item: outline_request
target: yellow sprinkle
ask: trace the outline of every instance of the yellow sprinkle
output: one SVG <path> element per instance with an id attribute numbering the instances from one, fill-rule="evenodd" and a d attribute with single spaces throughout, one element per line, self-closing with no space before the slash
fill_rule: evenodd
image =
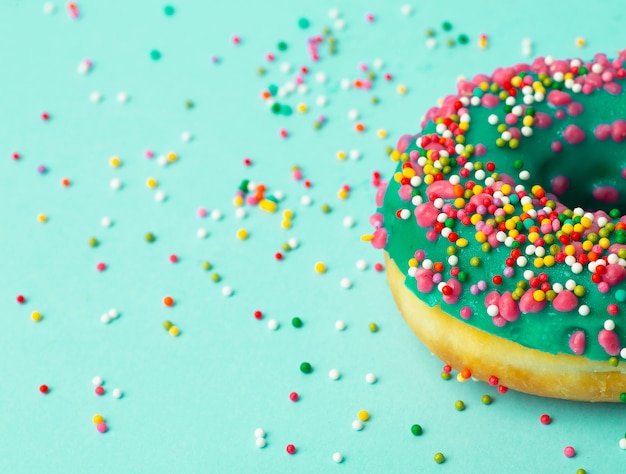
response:
<path id="1" fill-rule="evenodd" d="M 275 212 L 277 208 L 277 204 L 273 201 L 268 199 L 262 199 L 259 203 L 259 207 L 263 210 L 271 213 Z"/>
<path id="2" fill-rule="evenodd" d="M 406 86 L 401 84 L 402 85 L 398 85 L 397 90 L 398 94 L 400 94 L 402 95 L 406 93 L 407 91 L 407 90 Z"/>
<path id="3" fill-rule="evenodd" d="M 43 223 L 47 222 L 48 219 L 46 215 L 44 214 L 38 214 L 37 219 L 39 222 Z"/>
<path id="4" fill-rule="evenodd" d="M 326 269 L 326 267 L 324 263 L 322 262 L 316 262 L 314 266 L 314 270 L 318 273 L 325 273 Z"/>
<path id="5" fill-rule="evenodd" d="M 243 206 L 244 202 L 244 198 L 241 196 L 235 196 L 233 199 L 233 205 L 237 207 L 239 207 Z"/>
<path id="6" fill-rule="evenodd" d="M 522 82 L 522 78 L 518 76 L 514 76 L 510 81 L 513 86 L 518 87 L 520 86 Z"/>
<path id="7" fill-rule="evenodd" d="M 573 229 L 573 225 L 571 224 L 565 224 L 561 227 L 561 231 L 562 229 L 563 233 L 568 234 L 568 235 L 572 233 Z"/>
<path id="8" fill-rule="evenodd" d="M 398 171 L 399 172 L 395 172 L 393 177 L 395 182 L 401 182 L 402 178 L 404 177 L 402 172 Z"/>
<path id="9" fill-rule="evenodd" d="M 121 161 L 119 157 L 116 156 L 112 156 L 109 160 L 109 162 L 110 166 L 116 168 L 120 166 L 121 165 Z"/>
<path id="10" fill-rule="evenodd" d="M 341 150 L 336 153 L 336 155 L 337 159 L 342 160 L 342 161 L 346 159 L 347 155 L 345 151 L 341 151 Z"/>
<path id="11" fill-rule="evenodd" d="M 590 228 L 593 224 L 593 222 L 590 218 L 586 217 L 582 217 L 580 221 L 580 225 L 581 223 L 586 229 Z"/>
<path id="12" fill-rule="evenodd" d="M 243 240 L 247 239 L 248 235 L 248 231 L 246 229 L 242 228 L 237 230 L 236 235 L 238 239 Z"/>
<path id="13" fill-rule="evenodd" d="M 416 171 L 411 167 L 407 167 L 402 170 L 402 172 L 403 176 L 410 179 L 416 175 Z"/>
<path id="14" fill-rule="evenodd" d="M 387 137 L 387 131 L 384 129 L 378 129 L 377 132 L 377 136 L 382 139 Z"/>
<path id="15" fill-rule="evenodd" d="M 400 160 L 402 154 L 397 150 L 393 150 L 390 154 L 390 159 L 395 162 L 401 161 Z"/>
<path id="16" fill-rule="evenodd" d="M 167 159 L 169 162 L 173 162 L 177 161 L 178 157 L 176 153 L 174 152 L 169 152 L 167 155 Z"/>
<path id="17" fill-rule="evenodd" d="M 338 198 L 343 200 L 347 199 L 348 195 L 348 191 L 347 190 L 342 188 L 342 189 L 338 191 L 337 196 L 340 197 Z"/>
<path id="18" fill-rule="evenodd" d="M 425 176 L 424 175 L 423 182 L 427 185 L 429 185 L 433 183 L 434 181 L 434 176 L 429 174 Z"/>
<path id="19" fill-rule="evenodd" d="M 410 258 L 408 262 L 409 267 L 417 267 L 418 263 L 417 259 L 414 258 Z"/>
<path id="20" fill-rule="evenodd" d="M 470 219 L 471 223 L 474 225 L 483 220 L 483 219 L 482 215 L 478 214 L 473 214 Z"/>
<path id="21" fill-rule="evenodd" d="M 297 108 L 298 112 L 303 113 L 305 113 L 308 109 L 307 105 L 303 103 L 299 103 L 297 106 Z"/>
<path id="22" fill-rule="evenodd" d="M 550 267 L 554 265 L 556 261 L 555 262 L 555 257 L 551 255 L 547 255 L 549 256 L 545 256 L 543 260 L 544 260 L 544 265 L 548 267 Z"/>
<path id="23" fill-rule="evenodd" d="M 466 382 L 468 379 L 464 377 L 463 376 L 460 372 L 457 375 L 457 381 L 460 382 Z"/>
<path id="24" fill-rule="evenodd" d="M 467 131 L 469 128 L 469 122 L 461 122 L 459 125 L 459 129 L 464 130 L 462 131 Z"/>
<path id="25" fill-rule="evenodd" d="M 370 332 L 374 332 L 373 333 L 378 331 L 378 327 L 376 323 L 372 322 L 373 323 L 370 323 L 368 327 L 369 327 Z"/>
<path id="26" fill-rule="evenodd" d="M 456 245 L 461 248 L 462 248 L 466 247 L 469 243 L 470 242 L 466 239 L 464 238 L 460 238 L 456 241 Z"/>
<path id="27" fill-rule="evenodd" d="M 97 414 L 93 416 L 92 420 L 94 424 L 98 424 L 99 423 L 104 422 L 104 419 L 102 415 L 98 414 Z"/>
<path id="28" fill-rule="evenodd" d="M 293 218 L 293 214 L 292 210 L 288 209 L 287 209 L 283 211 L 282 215 L 284 219 L 291 219 Z"/>
<path id="29" fill-rule="evenodd" d="M 592 248 L 594 244 L 590 240 L 586 240 L 582 245 L 583 250 L 587 252 L 592 250 Z"/>
<path id="30" fill-rule="evenodd" d="M 36 322 L 37 322 L 41 321 L 42 317 L 41 313 L 38 311 L 33 311 L 31 314 L 31 319 Z"/>
<path id="31" fill-rule="evenodd" d="M 362 421 L 368 421 L 370 417 L 369 412 L 366 410 L 360 410 L 357 415 L 358 418 Z"/>
<path id="32" fill-rule="evenodd" d="M 581 48 L 585 46 L 586 42 L 584 38 L 580 37 L 577 37 L 575 41 L 575 44 L 576 46 Z"/>
<path id="33" fill-rule="evenodd" d="M 598 243 L 604 249 L 608 249 L 610 245 L 610 242 L 608 238 L 606 238 L 604 237 L 600 239 Z"/>
<path id="34" fill-rule="evenodd" d="M 292 227 L 292 223 L 291 220 L 287 219 L 283 219 L 281 222 L 281 227 L 284 229 L 289 229 Z"/>
<path id="35" fill-rule="evenodd" d="M 175 326 L 171 326 L 168 331 L 171 336 L 177 337 L 180 333 L 180 332 L 179 328 Z"/>
<path id="36" fill-rule="evenodd" d="M 374 235 L 372 234 L 365 234 L 360 237 L 360 239 L 361 241 L 366 242 L 371 241 L 374 239 Z"/>
<path id="37" fill-rule="evenodd" d="M 484 188 L 480 185 L 475 185 L 472 190 L 474 195 L 478 195 L 482 193 Z"/>
<path id="38" fill-rule="evenodd" d="M 536 268 L 539 268 L 543 267 L 545 262 L 543 257 L 538 257 L 534 259 L 533 263 Z"/>
<path id="39" fill-rule="evenodd" d="M 546 296 L 544 292 L 540 290 L 535 290 L 533 293 L 533 299 L 538 302 L 544 301 Z"/>
<path id="40" fill-rule="evenodd" d="M 152 177 L 150 177 L 146 180 L 146 184 L 148 188 L 155 188 L 157 185 L 158 184 L 156 179 Z"/>
<path id="41" fill-rule="evenodd" d="M 571 256 L 575 255 L 576 251 L 575 247 L 574 246 L 570 244 L 571 245 L 567 245 L 564 249 L 564 253 L 565 251 L 566 255 Z"/>

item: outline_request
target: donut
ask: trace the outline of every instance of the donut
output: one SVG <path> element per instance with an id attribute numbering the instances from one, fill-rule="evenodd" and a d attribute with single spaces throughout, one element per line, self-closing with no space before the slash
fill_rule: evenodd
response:
<path id="1" fill-rule="evenodd" d="M 626 49 L 612 59 L 599 53 L 590 61 L 541 57 L 528 64 L 497 68 L 491 75 L 483 74 L 457 82 L 457 91 L 426 112 L 419 133 L 403 135 L 390 155 L 396 170 L 387 183 L 375 174 L 377 211 L 369 218 L 374 230 L 363 238 L 385 253 L 387 280 L 399 311 L 420 340 L 451 369 L 458 370 L 458 380 L 477 379 L 498 387 L 501 392 L 511 389 L 545 397 L 597 402 L 626 402 L 626 118 Z"/>

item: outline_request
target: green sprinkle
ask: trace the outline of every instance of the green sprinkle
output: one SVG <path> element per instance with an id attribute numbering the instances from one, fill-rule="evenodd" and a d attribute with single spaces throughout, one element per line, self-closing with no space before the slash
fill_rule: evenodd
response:
<path id="1" fill-rule="evenodd" d="M 611 367 L 616 367 L 619 365 L 619 361 L 617 357 L 613 356 L 609 358 L 609 365 L 613 366 Z"/>
<path id="2" fill-rule="evenodd" d="M 214 272 L 211 276 L 212 281 L 217 282 L 219 282 L 221 280 L 221 276 L 219 274 L 215 273 Z"/>
<path id="3" fill-rule="evenodd" d="M 331 211 L 331 207 L 327 204 L 322 204 L 321 207 L 322 212 L 327 213 L 329 213 Z"/>
<path id="4" fill-rule="evenodd" d="M 186 100 L 188 101 L 185 101 L 185 107 L 188 109 L 192 109 L 194 107 L 194 103 L 190 100 Z"/>
<path id="5" fill-rule="evenodd" d="M 434 455 L 434 459 L 436 463 L 441 464 L 445 461 L 445 456 L 440 452 L 439 452 Z"/>
<path id="6" fill-rule="evenodd" d="M 449 47 L 454 47 L 456 44 L 454 40 L 455 39 L 449 38 L 446 41 L 446 45 Z"/>
<path id="7" fill-rule="evenodd" d="M 444 380 L 450 380 L 451 378 L 451 374 L 447 372 L 441 372 L 441 378 Z"/>
<path id="8" fill-rule="evenodd" d="M 482 404 L 489 405 L 491 404 L 493 400 L 492 397 L 486 394 L 481 397 Z"/>
<path id="9" fill-rule="evenodd" d="M 576 474 L 587 474 L 587 471 L 585 469 L 581 468 L 580 468 L 576 470 Z"/>
<path id="10" fill-rule="evenodd" d="M 300 371 L 305 374 L 310 374 L 312 371 L 313 370 L 311 364 L 307 362 L 302 362 L 300 365 Z"/>
<path id="11" fill-rule="evenodd" d="M 458 400 L 456 401 L 455 402 L 455 408 L 459 411 L 463 411 L 465 408 L 466 407 L 463 401 L 462 400 Z"/>
<path id="12" fill-rule="evenodd" d="M 97 247 L 99 244 L 98 240 L 96 238 L 92 237 L 91 237 L 88 242 L 91 247 Z"/>
<path id="13" fill-rule="evenodd" d="M 444 21 L 442 25 L 442 27 L 444 31 L 448 31 L 452 30 L 452 24 L 448 21 Z"/>
<path id="14" fill-rule="evenodd" d="M 519 170 L 523 168 L 524 167 L 524 163 L 523 160 L 519 159 L 515 159 L 513 163 L 513 167 L 517 170 Z"/>
<path id="15" fill-rule="evenodd" d="M 211 263 L 208 261 L 203 261 L 202 264 L 203 269 L 206 271 L 210 270 L 212 267 Z"/>
<path id="16" fill-rule="evenodd" d="M 266 74 L 266 72 L 265 68 L 261 67 L 258 67 L 257 70 L 257 74 L 260 76 L 262 76 Z"/>
<path id="17" fill-rule="evenodd" d="M 621 393 L 619 397 L 620 401 L 624 403 L 626 403 L 626 393 Z"/>
<path id="18" fill-rule="evenodd" d="M 377 97 L 376 96 L 372 96 L 371 98 L 371 102 L 373 105 L 377 105 L 380 101 L 381 100 Z"/>
<path id="19" fill-rule="evenodd" d="M 163 322 L 163 326 L 165 330 L 169 330 L 173 325 L 170 320 L 167 320 Z"/>
<path id="20" fill-rule="evenodd" d="M 370 332 L 374 333 L 378 331 L 378 329 L 379 329 L 377 324 L 372 322 L 372 323 L 369 324 L 369 328 Z"/>
<path id="21" fill-rule="evenodd" d="M 314 123 L 313 121 L 313 128 L 317 130 L 318 129 L 320 129 L 322 125 L 319 121 L 315 121 Z"/>
<path id="22" fill-rule="evenodd" d="M 166 16 L 170 16 L 174 15 L 175 11 L 174 7 L 170 5 L 166 5 L 164 8 L 164 13 Z"/>
<path id="23" fill-rule="evenodd" d="M 146 233 L 145 238 L 146 241 L 149 242 L 154 242 L 156 238 L 153 233 Z"/>
<path id="24" fill-rule="evenodd" d="M 159 60 L 161 57 L 161 52 L 155 49 L 153 50 L 151 50 L 150 55 L 151 59 L 157 61 L 155 60 Z"/>
<path id="25" fill-rule="evenodd" d="M 292 322 L 292 326 L 295 328 L 301 328 L 303 325 L 302 319 L 298 317 L 294 317 L 291 322 Z"/>
<path id="26" fill-rule="evenodd" d="M 458 37 L 458 42 L 461 44 L 467 44 L 469 41 L 469 39 L 467 35 L 465 34 L 460 34 Z"/>
<path id="27" fill-rule="evenodd" d="M 433 37 L 437 34 L 436 33 L 433 29 L 430 28 L 425 31 L 425 35 L 428 37 Z"/>
<path id="28" fill-rule="evenodd" d="M 611 209 L 609 213 L 610 217 L 611 217 L 614 219 L 616 219 L 620 217 L 621 215 L 621 211 L 620 213 L 619 209 Z"/>
<path id="29" fill-rule="evenodd" d="M 420 436 L 423 432 L 423 431 L 422 427 L 418 424 L 415 424 L 411 426 L 411 430 L 412 434 L 416 436 Z"/>
<path id="30" fill-rule="evenodd" d="M 287 50 L 288 46 L 286 42 L 282 41 L 279 41 L 277 45 L 277 49 L 280 51 L 283 51 Z"/>
<path id="31" fill-rule="evenodd" d="M 298 26 L 302 29 L 307 29 L 310 25 L 310 21 L 306 18 L 303 17 L 298 20 Z"/>

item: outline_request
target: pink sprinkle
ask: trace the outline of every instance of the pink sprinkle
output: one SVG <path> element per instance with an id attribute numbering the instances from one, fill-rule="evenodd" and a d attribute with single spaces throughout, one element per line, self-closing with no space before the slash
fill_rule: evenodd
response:
<path id="1" fill-rule="evenodd" d="M 473 312 L 471 308 L 467 306 L 465 306 L 461 308 L 460 312 L 460 316 L 464 319 L 469 319 L 472 315 Z"/>
<path id="2" fill-rule="evenodd" d="M 101 262 L 96 265 L 96 269 L 101 272 L 105 270 L 107 267 L 105 263 L 103 262 Z"/>
<path id="3" fill-rule="evenodd" d="M 266 55 L 266 59 L 269 63 L 270 62 L 274 61 L 275 57 L 274 54 L 270 53 L 267 53 Z"/>
<path id="4" fill-rule="evenodd" d="M 175 254 L 171 254 L 169 257 L 170 262 L 173 263 L 177 263 L 179 260 L 178 256 Z"/>
<path id="5" fill-rule="evenodd" d="M 208 213 L 206 209 L 204 208 L 199 208 L 197 211 L 198 216 L 202 218 L 204 218 L 206 217 Z"/>
<path id="6" fill-rule="evenodd" d="M 105 422 L 101 422 L 96 425 L 96 428 L 98 432 L 103 433 L 107 432 L 108 428 Z"/>
<path id="7" fill-rule="evenodd" d="M 146 149 L 144 152 L 144 156 L 149 159 L 153 158 L 154 157 L 154 153 L 153 150 L 149 149 Z"/>
<path id="8" fill-rule="evenodd" d="M 237 35 L 236 35 L 232 37 L 232 43 L 236 45 L 239 45 L 241 42 L 241 38 Z"/>
<path id="9" fill-rule="evenodd" d="M 219 63 L 219 61 L 220 61 L 218 56 L 212 56 L 211 61 L 215 64 Z"/>
<path id="10" fill-rule="evenodd" d="M 73 2 L 69 2 L 67 5 L 68 11 L 71 18 L 76 19 L 79 17 L 79 11 L 77 5 Z"/>
<path id="11" fill-rule="evenodd" d="M 279 134 L 281 138 L 287 138 L 288 136 L 288 131 L 285 129 L 280 129 Z"/>
<path id="12" fill-rule="evenodd" d="M 558 153 L 562 151 L 563 146 L 561 142 L 557 141 L 553 141 L 551 145 L 551 149 L 554 153 Z"/>
<path id="13" fill-rule="evenodd" d="M 566 446 L 563 451 L 565 456 L 569 458 L 575 457 L 576 453 L 575 449 L 571 446 Z"/>
<path id="14" fill-rule="evenodd" d="M 365 18 L 367 22 L 371 23 L 375 20 L 375 16 L 373 14 L 369 13 L 368 13 Z"/>
<path id="15" fill-rule="evenodd" d="M 101 396 L 105 393 L 105 390 L 103 386 L 100 385 L 96 387 L 94 391 L 95 391 L 96 395 Z"/>

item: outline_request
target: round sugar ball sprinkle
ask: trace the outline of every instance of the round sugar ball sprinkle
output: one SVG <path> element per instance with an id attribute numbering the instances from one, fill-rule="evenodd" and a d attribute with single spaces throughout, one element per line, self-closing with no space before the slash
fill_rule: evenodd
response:
<path id="1" fill-rule="evenodd" d="M 267 444 L 267 442 L 265 438 L 261 437 L 257 437 L 255 441 L 256 446 L 259 448 L 264 448 Z"/>
<path id="2" fill-rule="evenodd" d="M 123 396 L 123 392 L 118 388 L 114 388 L 116 389 L 113 389 L 111 395 L 112 393 L 113 398 L 118 399 L 119 399 Z"/>
<path id="3" fill-rule="evenodd" d="M 377 380 L 377 379 L 376 375 L 372 373 L 368 373 L 365 377 L 365 381 L 369 384 L 374 384 Z"/>
<path id="4" fill-rule="evenodd" d="M 254 432 L 254 436 L 257 438 L 264 438 L 266 434 L 263 428 L 256 428 Z"/>
<path id="5" fill-rule="evenodd" d="M 342 454 L 339 452 L 335 452 L 332 457 L 334 462 L 339 463 L 341 463 L 343 460 L 344 459 Z"/>
<path id="6" fill-rule="evenodd" d="M 361 431 L 363 429 L 364 425 L 362 421 L 358 419 L 356 419 L 352 422 L 352 426 L 353 430 L 357 431 Z"/>
<path id="7" fill-rule="evenodd" d="M 331 380 L 338 380 L 341 376 L 341 374 L 338 369 L 331 369 L 328 375 Z"/>
<path id="8" fill-rule="evenodd" d="M 341 331 L 345 330 L 346 326 L 345 322 L 341 320 L 337 320 L 335 323 L 335 329 L 339 331 Z"/>

